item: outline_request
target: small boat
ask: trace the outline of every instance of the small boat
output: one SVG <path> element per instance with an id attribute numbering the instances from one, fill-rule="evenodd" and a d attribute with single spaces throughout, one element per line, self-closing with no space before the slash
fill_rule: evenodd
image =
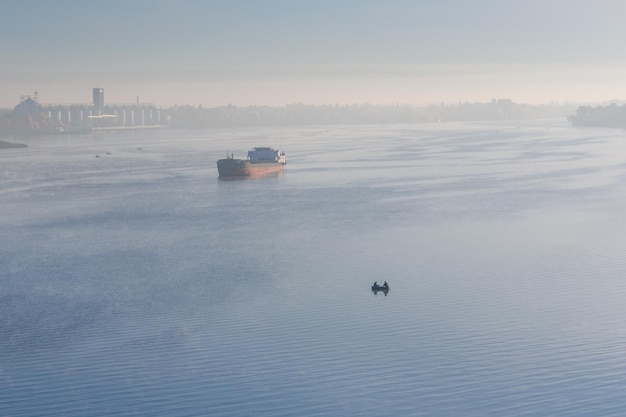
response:
<path id="1" fill-rule="evenodd" d="M 371 288 L 371 289 L 374 294 L 377 294 L 379 291 L 384 293 L 386 296 L 389 290 L 389 286 L 387 282 L 385 281 L 383 285 L 380 285 L 376 282 L 375 281 Z"/>

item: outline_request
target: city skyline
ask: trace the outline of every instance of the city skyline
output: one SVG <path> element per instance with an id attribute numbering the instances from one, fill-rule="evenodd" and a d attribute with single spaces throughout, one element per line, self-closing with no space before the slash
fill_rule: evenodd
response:
<path id="1" fill-rule="evenodd" d="M 444 102 L 472 101 L 485 102 L 495 98 L 509 98 L 516 102 L 538 104 L 552 101 L 597 102 L 624 98 L 626 63 L 618 52 L 626 39 L 621 20 L 626 4 L 607 0 L 590 3 L 560 0 L 515 2 L 486 0 L 464 1 L 326 1 L 179 1 L 89 2 L 28 0 L 6 5 L 0 20 L 0 46 L 7 60 L 0 69 L 0 108 L 15 107 L 20 97 L 38 91 L 42 103 L 89 103 L 93 87 L 105 87 L 107 103 L 134 103 L 136 99 L 162 106 L 189 104 L 209 106 L 233 105 L 340 104 L 362 103 L 423 105 Z"/>

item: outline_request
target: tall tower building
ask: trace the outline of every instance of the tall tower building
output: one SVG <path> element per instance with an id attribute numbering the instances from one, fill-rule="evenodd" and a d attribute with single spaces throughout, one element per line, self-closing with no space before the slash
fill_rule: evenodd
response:
<path id="1" fill-rule="evenodd" d="M 100 115 L 102 114 L 102 111 L 104 107 L 104 92 L 103 88 L 93 88 L 93 105 L 95 114 Z"/>

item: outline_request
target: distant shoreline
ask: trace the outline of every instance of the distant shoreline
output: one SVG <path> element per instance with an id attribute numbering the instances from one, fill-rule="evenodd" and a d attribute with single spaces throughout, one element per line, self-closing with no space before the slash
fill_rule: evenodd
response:
<path id="1" fill-rule="evenodd" d="M 0 149 L 17 148 L 24 148 L 28 146 L 25 144 L 15 143 L 3 141 L 0 141 Z"/>

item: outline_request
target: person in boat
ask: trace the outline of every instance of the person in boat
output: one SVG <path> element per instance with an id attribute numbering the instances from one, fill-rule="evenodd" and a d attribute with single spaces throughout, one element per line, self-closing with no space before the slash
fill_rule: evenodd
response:
<path id="1" fill-rule="evenodd" d="M 378 286 L 377 281 L 375 281 L 372 287 L 375 288 L 379 287 Z"/>
<path id="2" fill-rule="evenodd" d="M 385 281 L 383 285 L 383 288 L 388 289 L 389 287 L 388 283 Z"/>

